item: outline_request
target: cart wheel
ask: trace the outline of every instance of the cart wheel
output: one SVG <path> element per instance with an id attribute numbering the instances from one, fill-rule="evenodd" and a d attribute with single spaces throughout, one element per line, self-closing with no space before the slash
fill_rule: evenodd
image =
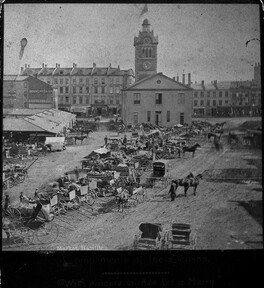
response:
<path id="1" fill-rule="evenodd" d="M 23 183 L 25 179 L 25 174 L 19 174 L 16 179 L 18 179 L 16 180 L 20 183 Z"/>
<path id="2" fill-rule="evenodd" d="M 39 242 L 43 244 L 49 244 L 53 242 L 58 238 L 59 232 L 58 226 L 52 222 L 44 222 L 39 228 L 36 232 L 36 237 Z"/>
<path id="3" fill-rule="evenodd" d="M 95 199 L 94 199 L 89 195 L 85 195 L 85 203 L 86 203 L 91 206 L 95 203 Z"/>
<path id="4" fill-rule="evenodd" d="M 34 231 L 31 229 L 27 227 L 22 227 L 18 229 L 16 229 L 16 237 L 14 241 L 17 245 L 18 243 L 16 241 L 21 242 L 19 243 L 23 242 L 25 244 L 29 245 L 33 243 L 34 239 Z M 19 240 L 20 238 L 20 241 Z"/>
<path id="5" fill-rule="evenodd" d="M 16 208 L 10 207 L 5 211 L 5 215 L 12 219 L 20 219 L 21 217 L 21 212 Z"/>
<path id="6" fill-rule="evenodd" d="M 60 200 L 58 204 L 60 208 L 60 213 L 62 214 L 65 213 L 63 214 L 67 213 L 68 209 L 68 206 L 66 201 L 64 200 Z"/>

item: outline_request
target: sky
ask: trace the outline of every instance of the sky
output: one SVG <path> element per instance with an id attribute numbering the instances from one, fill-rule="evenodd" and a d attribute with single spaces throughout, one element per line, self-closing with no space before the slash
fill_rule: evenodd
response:
<path id="1" fill-rule="evenodd" d="M 56 62 L 62 67 L 72 67 L 73 63 L 77 63 L 78 67 L 91 67 L 95 62 L 98 67 L 107 67 L 111 63 L 112 68 L 120 65 L 121 69 L 135 69 L 135 59 L 134 36 L 138 36 L 139 30 L 142 30 L 142 23 L 145 18 L 149 19 L 151 29 L 159 37 L 158 52 L 158 71 L 170 77 L 179 75 L 181 81 L 183 73 L 191 73 L 192 82 L 199 82 L 203 80 L 207 83 L 212 81 L 249 80 L 253 78 L 254 64 L 260 61 L 260 34 L 259 5 L 255 4 L 147 4 L 148 11 L 141 16 L 145 4 L 4 4 L 4 74 L 18 74 L 22 66 L 29 63 L 32 68 L 41 67 L 43 62 L 49 67 L 55 67 Z M 22 38 L 26 38 L 27 42 L 21 61 L 19 57 Z"/>

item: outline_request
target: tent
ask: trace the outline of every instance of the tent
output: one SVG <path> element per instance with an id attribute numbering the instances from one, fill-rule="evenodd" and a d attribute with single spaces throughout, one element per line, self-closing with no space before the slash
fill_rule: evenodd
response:
<path id="1" fill-rule="evenodd" d="M 54 151 L 60 150 L 61 151 L 63 150 L 65 139 L 65 137 L 46 137 L 45 143 L 45 145 L 50 144 L 51 144 L 51 150 Z"/>

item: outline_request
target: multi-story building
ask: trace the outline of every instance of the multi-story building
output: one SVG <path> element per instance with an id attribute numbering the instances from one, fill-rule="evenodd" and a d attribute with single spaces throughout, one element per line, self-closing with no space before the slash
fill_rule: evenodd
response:
<path id="1" fill-rule="evenodd" d="M 127 125 L 135 125 L 143 123 L 149 123 L 167 127 L 171 127 L 177 124 L 184 124 L 186 123 L 190 125 L 192 120 L 193 102 L 192 96 L 193 90 L 188 86 L 180 83 L 160 73 L 157 74 L 141 80 L 124 90 L 123 100 L 124 99 L 122 110 L 122 118 Z"/>
<path id="2" fill-rule="evenodd" d="M 72 68 L 61 68 L 57 62 L 55 68 L 49 68 L 43 64 L 41 69 L 39 68 L 31 68 L 25 65 L 25 69 L 21 69 L 21 75 L 33 75 L 47 83 L 50 83 L 54 89 L 57 89 L 58 97 L 59 101 L 58 105 L 60 109 L 73 112 L 84 116 L 91 115 L 103 115 L 103 116 L 120 113 L 121 107 L 122 95 L 121 91 L 134 83 L 134 73 L 132 69 L 125 70 L 121 70 L 119 66 L 116 68 L 111 67 L 111 63 L 108 67 L 97 67 L 95 63 L 93 63 L 93 67 L 87 68 L 79 68 L 75 62 Z"/>
<path id="3" fill-rule="evenodd" d="M 4 75 L 3 80 L 3 108 L 30 108 L 49 109 L 54 107 L 53 89 L 52 86 L 34 77 L 30 76 Z"/>

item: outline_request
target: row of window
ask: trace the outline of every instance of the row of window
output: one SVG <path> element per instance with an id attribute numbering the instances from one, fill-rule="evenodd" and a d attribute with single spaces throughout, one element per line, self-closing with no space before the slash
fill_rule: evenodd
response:
<path id="1" fill-rule="evenodd" d="M 229 92 L 227 91 L 218 91 L 218 95 L 220 98 L 224 96 L 227 97 L 229 96 Z M 204 97 L 205 93 L 206 92 L 201 91 L 200 93 L 197 91 L 195 91 L 194 94 L 194 98 L 196 98 L 200 96 L 202 98 Z M 216 91 L 207 91 L 206 94 L 208 98 L 212 96 L 212 97 L 216 97 Z"/>
<path id="2" fill-rule="evenodd" d="M 89 84 L 90 82 L 92 83 L 91 79 L 89 78 L 72 78 L 72 83 L 75 84 L 85 84 L 83 83 Z M 70 78 L 58 78 L 54 77 L 54 84 L 59 84 L 64 85 L 64 84 L 68 85 L 70 81 Z M 110 77 L 109 79 L 109 83 L 112 84 L 122 84 L 122 79 L 120 78 L 116 78 Z M 93 84 L 99 84 L 99 82 L 104 85 L 105 83 L 106 85 L 106 78 L 95 78 L 97 77 L 93 78 Z M 52 79 L 48 77 L 47 82 L 48 84 L 52 84 Z"/>
<path id="3" fill-rule="evenodd" d="M 89 94 L 90 92 L 90 87 L 88 86 L 84 87 L 72 87 L 72 93 L 75 94 Z M 93 93 L 98 94 L 102 94 L 107 93 L 106 90 L 106 88 L 104 86 L 100 87 L 95 86 L 94 88 L 93 86 Z M 108 89 L 110 94 L 117 93 L 115 94 L 120 94 L 121 92 L 121 88 L 119 87 L 109 87 L 109 89 Z M 68 91 L 70 91 L 69 87 L 65 86 L 66 87 L 59 87 L 59 93 L 62 94 L 66 94 L 71 93 Z"/>
<path id="4" fill-rule="evenodd" d="M 93 97 L 94 103 L 101 103 L 106 104 L 106 100 L 107 102 L 107 104 L 114 104 L 114 96 L 108 96 L 107 98 L 104 96 L 98 97 L 100 96 L 95 96 Z M 85 97 L 81 96 L 73 96 L 72 98 L 71 96 L 72 102 L 71 100 L 72 104 L 89 104 L 90 102 L 90 98 L 89 96 Z M 60 97 L 60 104 L 70 104 L 70 97 L 68 96 L 64 96 L 66 97 Z M 120 101 L 119 96 L 116 96 L 115 99 L 115 103 L 116 105 L 120 104 Z"/>
<path id="5" fill-rule="evenodd" d="M 162 104 L 162 95 L 163 97 L 162 93 L 155 93 L 155 104 Z M 140 104 L 141 102 L 141 93 L 134 93 L 134 104 Z M 183 93 L 178 93 L 178 104 L 185 104 L 185 94 Z"/>
<path id="6" fill-rule="evenodd" d="M 153 49 L 148 47 L 143 47 L 142 50 L 142 57 L 149 58 L 151 58 L 153 53 L 152 52 Z"/>
<path id="7" fill-rule="evenodd" d="M 161 123 L 161 111 L 155 111 L 154 113 L 155 119 L 154 119 L 157 125 L 158 124 L 157 122 Z M 139 114 L 138 112 L 134 112 L 133 114 L 134 124 L 138 124 Z M 166 121 L 168 124 L 171 120 L 171 111 L 166 111 Z M 151 111 L 147 111 L 147 116 L 146 118 L 147 122 L 151 122 Z M 184 113 L 180 113 L 180 118 L 181 122 L 184 122 Z"/>
<path id="8" fill-rule="evenodd" d="M 222 103 L 228 104 L 229 102 L 230 101 L 226 100 L 224 102 L 221 100 L 219 100 L 218 103 L 219 106 L 221 106 L 224 104 Z M 200 100 L 200 106 L 204 106 L 205 101 L 204 100 Z M 212 106 L 217 106 L 216 100 L 213 100 L 212 102 Z M 206 104 L 208 105 L 206 106 L 211 106 L 211 101 L 209 100 L 207 100 Z M 194 106 L 198 106 L 198 100 L 194 100 Z"/>

